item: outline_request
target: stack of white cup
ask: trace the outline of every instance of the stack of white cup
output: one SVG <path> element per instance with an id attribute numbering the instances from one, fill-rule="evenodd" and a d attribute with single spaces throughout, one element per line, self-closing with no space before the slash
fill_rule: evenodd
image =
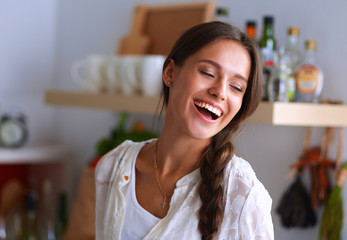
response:
<path id="1" fill-rule="evenodd" d="M 73 64 L 71 70 L 71 74 L 74 81 L 81 87 L 87 91 L 94 92 L 98 92 L 121 93 L 126 95 L 137 94 L 141 94 L 149 96 L 157 96 L 160 94 L 162 82 L 162 69 L 165 58 L 163 55 L 124 55 L 118 56 L 96 55 L 91 55 L 84 59 L 78 61 Z"/>

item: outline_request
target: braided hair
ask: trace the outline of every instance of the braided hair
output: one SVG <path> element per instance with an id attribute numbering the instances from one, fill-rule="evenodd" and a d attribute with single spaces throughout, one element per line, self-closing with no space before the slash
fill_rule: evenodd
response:
<path id="1" fill-rule="evenodd" d="M 227 126 L 214 136 L 211 142 L 202 153 L 200 167 L 201 183 L 199 187 L 199 195 L 202 201 L 202 205 L 199 211 L 199 228 L 203 240 L 209 240 L 213 239 L 217 236 L 219 227 L 223 219 L 224 212 L 223 201 L 223 191 L 222 184 L 225 167 L 234 154 L 234 147 L 231 141 L 239 129 L 242 122 L 254 112 L 260 101 L 262 88 L 262 61 L 260 52 L 257 43 L 237 28 L 228 24 L 216 21 L 199 24 L 185 31 L 175 43 L 164 63 L 163 70 L 167 67 L 172 58 L 176 66 L 182 66 L 187 58 L 208 44 L 221 39 L 229 39 L 240 43 L 247 51 L 251 60 L 251 68 L 246 91 L 244 95 L 242 105 L 239 111 Z M 170 88 L 163 84 L 162 98 L 163 100 L 163 108 L 168 106 Z"/>

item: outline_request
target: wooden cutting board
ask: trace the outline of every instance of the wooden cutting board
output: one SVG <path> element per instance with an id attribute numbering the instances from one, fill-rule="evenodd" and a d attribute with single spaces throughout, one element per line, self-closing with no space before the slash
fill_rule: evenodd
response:
<path id="1" fill-rule="evenodd" d="M 122 38 L 119 45 L 118 52 L 119 55 L 130 54 L 147 54 L 149 49 L 150 44 L 150 40 L 149 37 L 141 34 L 136 33 L 132 33 L 131 35 L 126 36 Z"/>
<path id="2" fill-rule="evenodd" d="M 120 41 L 118 49 L 118 54 L 147 54 L 149 49 L 150 40 L 148 36 L 143 33 L 145 21 L 145 18 L 147 14 L 147 8 L 144 6 L 139 6 L 135 8 L 135 11 L 132 24 L 131 31 L 127 36 L 123 37 Z"/>

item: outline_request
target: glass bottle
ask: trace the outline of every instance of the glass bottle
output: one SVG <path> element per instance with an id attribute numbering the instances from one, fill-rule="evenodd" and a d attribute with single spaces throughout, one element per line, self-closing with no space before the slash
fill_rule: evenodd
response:
<path id="1" fill-rule="evenodd" d="M 42 209 L 40 216 L 41 216 L 40 229 L 41 239 L 44 240 L 56 240 L 55 236 L 54 221 L 53 194 L 53 189 L 52 184 L 50 180 L 46 179 L 43 183 L 43 190 L 42 203 L 41 205 Z"/>
<path id="2" fill-rule="evenodd" d="M 55 225 L 55 236 L 57 240 L 63 239 L 62 238 L 63 236 L 66 228 L 67 226 L 67 202 L 67 197 L 66 193 L 60 193 L 58 199 L 58 210 Z"/>
<path id="3" fill-rule="evenodd" d="M 276 41 L 274 35 L 274 18 L 271 16 L 265 16 L 263 20 L 263 31 L 262 36 L 259 42 L 264 61 L 264 67 L 263 74 L 264 72 L 263 93 L 262 100 L 268 100 L 268 84 L 272 69 L 273 69 L 274 63 L 274 52 L 276 48 Z"/>
<path id="4" fill-rule="evenodd" d="M 37 201 L 37 196 L 34 192 L 30 192 L 27 194 L 26 201 L 26 213 L 24 229 L 24 234 L 23 239 L 26 240 L 35 240 L 39 239 L 38 235 L 37 226 L 37 213 L 36 209 Z"/>
<path id="5" fill-rule="evenodd" d="M 303 63 L 299 66 L 295 73 L 296 89 L 296 101 L 303 102 L 317 102 L 322 90 L 324 77 L 322 70 L 318 66 L 316 62 L 316 41 L 312 40 L 306 40 L 305 43 L 305 50 Z"/>
<path id="6" fill-rule="evenodd" d="M 1 215 L 0 216 L 0 240 L 6 240 L 7 235 L 6 230 L 6 226 L 5 217 Z"/>
<path id="7" fill-rule="evenodd" d="M 250 20 L 249 19 L 246 23 L 245 33 L 251 38 L 255 40 L 256 40 L 256 29 L 257 31 L 256 21 Z"/>
<path id="8" fill-rule="evenodd" d="M 295 100 L 295 91 L 296 91 L 294 74 L 296 69 L 300 63 L 302 57 L 301 52 L 299 48 L 299 28 L 297 27 L 289 27 L 287 33 L 287 40 L 285 49 L 285 53 L 287 60 L 287 64 L 290 70 L 290 73 L 288 77 L 287 86 L 287 90 L 288 100 L 291 102 Z"/>
<path id="9" fill-rule="evenodd" d="M 288 83 L 290 75 L 290 70 L 287 63 L 288 63 L 288 59 L 286 57 L 284 48 L 280 48 L 275 58 L 276 59 L 276 63 L 271 73 L 269 80 L 268 89 L 268 93 L 269 101 L 273 102 L 274 101 L 287 102 L 289 98 L 288 97 Z"/>
<path id="10" fill-rule="evenodd" d="M 25 215 L 26 211 L 25 204 L 24 202 L 19 202 L 14 205 L 14 206 L 10 211 L 6 219 L 6 234 L 8 236 L 4 239 L 18 240 L 22 240 L 23 238 L 24 224 L 23 219 Z"/>
<path id="11" fill-rule="evenodd" d="M 215 21 L 219 21 L 227 23 L 229 23 L 229 13 L 228 8 L 224 7 L 218 7 L 216 10 L 216 11 L 214 19 Z"/>

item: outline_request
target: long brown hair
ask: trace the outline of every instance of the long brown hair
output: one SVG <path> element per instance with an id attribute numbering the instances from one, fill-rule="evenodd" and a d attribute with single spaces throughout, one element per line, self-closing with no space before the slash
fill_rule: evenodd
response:
<path id="1" fill-rule="evenodd" d="M 187 58 L 208 44 L 221 39 L 229 39 L 238 42 L 248 51 L 251 61 L 251 68 L 247 87 L 240 110 L 228 125 L 213 137 L 211 142 L 202 153 L 200 166 L 201 182 L 199 189 L 199 194 L 202 201 L 202 205 L 199 212 L 199 229 L 202 235 L 202 239 L 210 240 L 216 237 L 220 225 L 223 219 L 224 210 L 223 203 L 223 194 L 222 183 L 225 167 L 234 154 L 234 147 L 231 141 L 239 129 L 241 123 L 256 110 L 261 98 L 262 84 L 262 58 L 257 43 L 235 27 L 224 23 L 215 21 L 215 22 L 202 23 L 191 28 L 184 32 L 174 45 L 164 64 L 163 69 L 167 67 L 171 58 L 176 66 L 182 66 Z M 169 99 L 169 92 L 170 88 L 163 84 L 162 98 L 163 100 L 163 107 L 167 107 Z"/>

